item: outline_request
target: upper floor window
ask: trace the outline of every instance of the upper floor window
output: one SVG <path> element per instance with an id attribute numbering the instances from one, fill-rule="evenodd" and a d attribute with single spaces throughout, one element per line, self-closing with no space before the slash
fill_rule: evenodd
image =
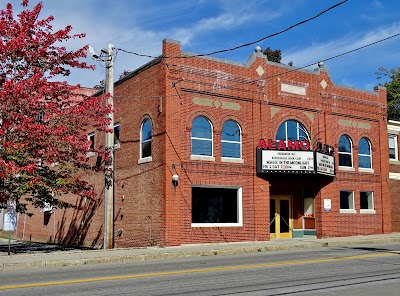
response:
<path id="1" fill-rule="evenodd" d="M 87 157 L 93 156 L 94 155 L 95 141 L 95 134 L 96 133 L 92 132 L 90 133 L 89 133 L 87 138 L 88 142 L 90 142 L 89 150 L 86 154 Z"/>
<path id="2" fill-rule="evenodd" d="M 151 123 L 150 119 L 145 119 L 143 122 L 141 127 L 140 138 L 141 147 L 140 152 L 140 158 L 144 158 L 152 156 L 151 155 L 151 148 L 152 136 Z"/>
<path id="3" fill-rule="evenodd" d="M 390 134 L 388 137 L 389 143 L 389 159 L 394 160 L 398 160 L 398 156 L 397 135 Z"/>
<path id="4" fill-rule="evenodd" d="M 238 123 L 232 120 L 227 120 L 224 124 L 222 130 L 222 157 L 233 158 L 238 158 L 238 159 L 242 158 L 241 131 Z"/>
<path id="5" fill-rule="evenodd" d="M 119 123 L 115 123 L 114 126 L 113 132 L 114 136 L 114 148 L 119 148 L 120 146 L 120 125 Z"/>
<path id="6" fill-rule="evenodd" d="M 210 122 L 205 116 L 199 116 L 194 119 L 192 123 L 191 140 L 191 154 L 199 156 L 213 156 L 213 145 L 212 126 Z"/>
<path id="7" fill-rule="evenodd" d="M 278 129 L 276 137 L 276 140 L 283 140 L 287 143 L 288 140 L 294 141 L 297 140 L 301 141 L 306 140 L 310 142 L 310 139 L 307 131 L 305 127 L 299 122 L 295 120 L 288 120 L 281 124 Z"/>
<path id="8" fill-rule="evenodd" d="M 352 167 L 353 167 L 352 152 L 352 143 L 350 138 L 346 135 L 342 135 L 339 140 L 339 146 L 338 150 L 339 158 L 339 166 Z"/>
<path id="9" fill-rule="evenodd" d="M 372 168 L 372 159 L 371 146 L 370 141 L 366 138 L 364 137 L 360 139 L 358 146 L 358 153 L 359 167 L 362 168 L 368 168 L 368 169 Z"/>

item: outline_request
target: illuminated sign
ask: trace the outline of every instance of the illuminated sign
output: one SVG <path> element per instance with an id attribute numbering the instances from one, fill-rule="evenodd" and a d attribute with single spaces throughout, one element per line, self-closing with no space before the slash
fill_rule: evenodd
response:
<path id="1" fill-rule="evenodd" d="M 320 174 L 332 176 L 335 176 L 335 169 L 334 148 L 331 146 L 317 142 L 315 145 L 315 151 L 312 151 L 310 142 L 306 140 L 290 140 L 286 141 L 282 140 L 277 141 L 260 139 L 257 146 L 257 173 L 284 173 L 307 174 Z"/>

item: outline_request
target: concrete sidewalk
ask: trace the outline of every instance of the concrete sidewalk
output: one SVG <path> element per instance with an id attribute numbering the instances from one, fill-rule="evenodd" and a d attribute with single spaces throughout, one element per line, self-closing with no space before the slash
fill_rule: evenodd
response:
<path id="1" fill-rule="evenodd" d="M 328 238 L 319 239 L 311 238 L 284 239 L 260 242 L 221 243 L 213 244 L 186 245 L 174 247 L 166 247 L 130 248 L 106 250 L 87 250 L 71 249 L 61 251 L 54 246 L 30 253 L 13 254 L 9 255 L 5 248 L 8 244 L 8 240 L 0 237 L 0 244 L 2 252 L 0 252 L 0 271 L 69 266 L 90 264 L 111 263 L 128 262 L 153 259 L 169 259 L 186 257 L 227 255 L 245 253 L 284 250 L 344 246 L 359 245 L 390 242 L 400 242 L 400 233 L 392 233 L 390 234 L 346 237 Z M 24 242 L 12 241 L 13 247 L 16 243 L 23 247 Z M 41 245 L 27 242 L 25 244 Z"/>

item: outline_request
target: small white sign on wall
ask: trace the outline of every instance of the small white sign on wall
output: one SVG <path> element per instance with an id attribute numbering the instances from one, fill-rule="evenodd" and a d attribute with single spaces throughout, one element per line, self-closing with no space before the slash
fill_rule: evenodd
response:
<path id="1" fill-rule="evenodd" d="M 330 212 L 331 210 L 331 199 L 324 199 L 324 211 L 326 212 Z"/>

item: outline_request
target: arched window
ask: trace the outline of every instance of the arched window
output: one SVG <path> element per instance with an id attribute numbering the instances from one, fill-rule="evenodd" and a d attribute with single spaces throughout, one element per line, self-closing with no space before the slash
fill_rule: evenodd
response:
<path id="1" fill-rule="evenodd" d="M 297 140 L 301 141 L 306 140 L 310 142 L 310 139 L 307 131 L 303 125 L 299 122 L 295 120 L 288 120 L 281 124 L 278 129 L 276 137 L 276 141 L 283 140 L 287 143 L 288 140 L 294 141 Z"/>
<path id="2" fill-rule="evenodd" d="M 151 123 L 150 119 L 145 119 L 142 123 L 140 135 L 140 141 L 141 145 L 140 154 L 140 158 L 152 157 L 151 156 L 151 148 L 152 136 Z"/>
<path id="3" fill-rule="evenodd" d="M 205 116 L 199 116 L 194 119 L 192 123 L 191 142 L 192 150 L 190 154 L 200 156 L 213 156 L 213 143 L 212 130 L 212 126 L 210 122 Z"/>
<path id="4" fill-rule="evenodd" d="M 241 132 L 240 127 L 236 121 L 231 120 L 227 120 L 224 124 L 222 130 L 222 157 L 233 158 L 242 158 Z"/>
<path id="5" fill-rule="evenodd" d="M 339 146 L 338 150 L 339 158 L 339 166 L 352 167 L 353 167 L 352 154 L 352 143 L 350 137 L 346 135 L 342 135 L 339 140 Z"/>
<path id="6" fill-rule="evenodd" d="M 359 167 L 362 168 L 366 168 L 371 169 L 372 167 L 372 159 L 371 146 L 370 142 L 367 138 L 363 137 L 364 138 L 361 138 L 358 144 L 358 153 Z"/>

